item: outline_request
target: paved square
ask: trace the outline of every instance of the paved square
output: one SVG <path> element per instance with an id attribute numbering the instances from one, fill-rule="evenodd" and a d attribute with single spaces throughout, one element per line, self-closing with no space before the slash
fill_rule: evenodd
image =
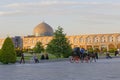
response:
<path id="1" fill-rule="evenodd" d="M 88 63 L 71 63 L 67 61 L 63 62 L 53 62 L 47 63 L 31 64 L 22 64 L 6 65 L 0 65 L 0 80 L 120 80 L 120 58 L 115 58 L 111 59 L 100 59 L 96 62 Z"/>

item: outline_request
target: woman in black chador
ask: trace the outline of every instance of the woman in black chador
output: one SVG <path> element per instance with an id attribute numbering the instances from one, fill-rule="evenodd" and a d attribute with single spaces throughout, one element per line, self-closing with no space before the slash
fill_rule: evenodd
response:
<path id="1" fill-rule="evenodd" d="M 44 60 L 45 58 L 44 54 L 41 55 L 41 60 Z"/>

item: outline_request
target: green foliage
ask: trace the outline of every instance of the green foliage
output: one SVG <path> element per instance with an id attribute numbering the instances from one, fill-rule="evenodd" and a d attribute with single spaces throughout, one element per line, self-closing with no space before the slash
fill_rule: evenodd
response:
<path id="1" fill-rule="evenodd" d="M 88 52 L 91 53 L 94 51 L 93 48 L 88 48 Z"/>
<path id="2" fill-rule="evenodd" d="M 103 52 L 107 52 L 107 48 L 102 48 L 101 51 Z"/>
<path id="3" fill-rule="evenodd" d="M 109 51 L 110 53 L 114 53 L 117 49 L 116 48 L 113 48 L 109 49 Z"/>
<path id="4" fill-rule="evenodd" d="M 38 53 L 42 53 L 40 52 L 44 51 L 44 49 L 41 42 L 37 42 L 34 48 L 33 47 L 33 52 Z"/>
<path id="5" fill-rule="evenodd" d="M 4 43 L 0 52 L 0 62 L 4 63 L 2 64 L 15 63 L 16 61 L 16 55 L 13 43 L 11 39 L 12 38 L 7 37 L 4 42 Z"/>
<path id="6" fill-rule="evenodd" d="M 22 56 L 21 55 L 21 53 L 23 53 L 22 49 L 16 48 L 15 50 L 17 58 L 18 57 Z"/>
<path id="7" fill-rule="evenodd" d="M 94 51 L 95 52 L 100 52 L 99 48 L 95 48 Z"/>
<path id="8" fill-rule="evenodd" d="M 23 53 L 27 53 L 28 51 L 28 49 L 22 49 Z"/>
<path id="9" fill-rule="evenodd" d="M 72 51 L 71 45 L 69 44 L 68 40 L 65 36 L 67 35 L 63 33 L 63 28 L 59 27 L 58 28 L 55 32 L 52 40 L 51 39 L 51 43 L 50 41 L 46 49 L 47 52 L 53 54 L 57 57 L 66 57 L 70 56 L 70 55 Z"/>

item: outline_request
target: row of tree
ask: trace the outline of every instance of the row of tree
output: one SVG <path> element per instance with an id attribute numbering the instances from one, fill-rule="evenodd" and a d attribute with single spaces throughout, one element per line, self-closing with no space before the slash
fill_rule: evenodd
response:
<path id="1" fill-rule="evenodd" d="M 70 44 L 67 38 L 66 39 L 66 35 L 63 31 L 63 28 L 59 27 L 58 28 L 55 32 L 53 38 L 47 45 L 46 49 L 44 49 L 41 42 L 37 42 L 34 48 L 33 47 L 33 52 L 38 53 L 42 53 L 40 52 L 45 51 L 49 53 L 54 55 L 59 58 L 60 57 L 66 57 L 70 56 L 70 55 L 72 51 L 71 45 Z M 17 49 L 15 50 L 13 43 L 11 39 L 12 38 L 7 37 L 6 40 L 5 40 L 3 45 L 0 51 L 0 62 L 4 63 L 2 64 L 15 63 L 16 61 L 16 53 L 19 53 L 20 56 L 21 50 Z"/>
<path id="2" fill-rule="evenodd" d="M 102 52 L 103 53 L 108 52 L 113 53 L 118 50 L 116 49 L 118 48 L 110 48 L 108 51 L 107 48 L 103 47 L 105 48 L 102 48 L 101 50 L 98 48 L 96 48 L 92 49 L 94 48 L 89 48 L 87 49 L 89 53 L 90 52 Z"/>

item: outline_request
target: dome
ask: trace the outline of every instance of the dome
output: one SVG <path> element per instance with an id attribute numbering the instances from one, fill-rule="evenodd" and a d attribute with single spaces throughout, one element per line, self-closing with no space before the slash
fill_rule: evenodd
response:
<path id="1" fill-rule="evenodd" d="M 39 24 L 34 28 L 33 32 L 34 36 L 52 36 L 53 34 L 53 30 L 51 26 L 44 22 L 43 22 Z"/>

